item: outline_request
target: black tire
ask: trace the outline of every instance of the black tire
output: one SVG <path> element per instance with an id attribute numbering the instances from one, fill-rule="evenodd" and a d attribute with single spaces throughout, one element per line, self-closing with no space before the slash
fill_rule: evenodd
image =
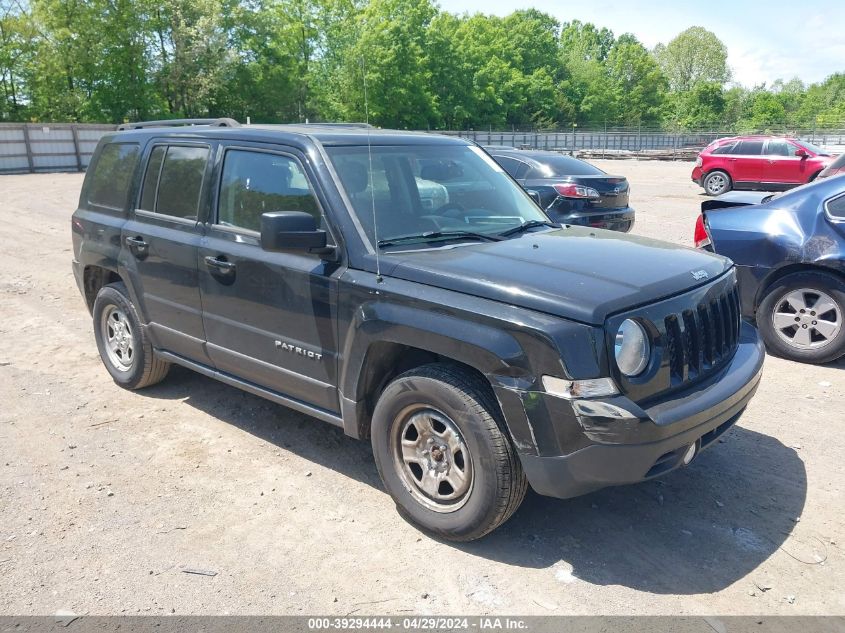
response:
<path id="1" fill-rule="evenodd" d="M 142 327 L 136 310 L 129 297 L 125 284 L 120 281 L 104 286 L 98 293 L 92 310 L 95 339 L 102 361 L 116 383 L 122 387 L 132 390 L 139 389 L 153 385 L 165 379 L 171 364 L 155 356 L 153 348 Z M 114 317 L 120 328 L 124 319 L 128 326 L 128 330 L 123 330 L 125 344 L 123 351 L 109 352 L 108 333 L 113 331 L 114 323 L 104 325 L 104 320 Z M 124 360 L 122 364 L 120 358 Z"/>
<path id="2" fill-rule="evenodd" d="M 707 174 L 702 183 L 702 185 L 707 195 L 716 196 L 729 192 L 732 188 L 732 179 L 727 173 L 721 170 L 715 170 Z"/>
<path id="3" fill-rule="evenodd" d="M 768 350 L 773 354 L 797 361 L 811 363 L 826 363 L 845 355 L 845 281 L 834 275 L 820 271 L 794 273 L 777 280 L 768 288 L 757 309 L 757 323 Z M 805 313 L 795 312 L 796 325 L 785 329 L 776 327 L 777 314 L 792 313 L 793 308 L 785 298 L 792 293 L 797 293 L 806 299 L 807 309 Z M 794 337 L 800 327 L 809 332 L 811 338 L 815 337 L 817 346 L 813 348 L 800 348 L 798 342 L 789 343 L 785 338 Z M 822 332 L 816 329 L 820 321 L 813 317 L 824 317 L 825 322 L 839 323 L 838 331 L 829 337 L 825 344 Z M 837 308 L 818 315 L 812 308 L 817 306 L 821 296 L 813 292 L 826 294 Z M 828 325 L 825 330 L 831 331 Z"/>
<path id="4" fill-rule="evenodd" d="M 481 378 L 458 367 L 440 364 L 431 364 L 410 371 L 399 376 L 386 387 L 376 405 L 371 428 L 371 438 L 378 471 L 388 492 L 393 498 L 401 515 L 419 528 L 449 540 L 468 541 L 480 538 L 502 524 L 516 511 L 523 499 L 528 485 L 517 454 L 504 428 L 498 406 L 490 388 Z M 440 504 L 427 498 L 420 488 L 409 480 L 417 475 L 411 469 L 399 464 L 400 432 L 417 413 L 424 418 L 430 411 L 455 426 L 469 456 L 470 485 L 468 491 L 452 504 Z M 446 475 L 459 463 L 458 453 L 451 452 L 443 460 Z M 426 503 L 446 508 L 438 511 L 428 507 Z M 466 470 L 465 455 L 462 451 L 460 459 Z"/>

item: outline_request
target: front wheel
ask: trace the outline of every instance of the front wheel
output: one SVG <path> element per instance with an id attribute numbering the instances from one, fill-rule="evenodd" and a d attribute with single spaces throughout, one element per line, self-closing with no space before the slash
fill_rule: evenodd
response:
<path id="1" fill-rule="evenodd" d="M 527 490 L 527 482 L 517 455 L 499 420 L 498 407 L 488 385 L 480 378 L 465 370 L 447 365 L 432 364 L 402 374 L 387 386 L 377 402 L 371 428 L 372 443 L 378 471 L 389 494 L 393 497 L 400 514 L 420 528 L 451 540 L 469 541 L 482 537 L 506 521 L 519 506 Z"/>
<path id="2" fill-rule="evenodd" d="M 777 281 L 768 289 L 757 311 L 757 322 L 768 349 L 778 355 L 797 361 L 813 363 L 826 363 L 845 355 L 845 282 L 835 276 L 822 272 L 802 272 L 788 275 Z"/>
<path id="3" fill-rule="evenodd" d="M 730 176 L 726 172 L 719 170 L 715 170 L 707 175 L 702 183 L 706 193 L 712 196 L 717 196 L 726 193 L 732 189 L 732 184 Z"/>

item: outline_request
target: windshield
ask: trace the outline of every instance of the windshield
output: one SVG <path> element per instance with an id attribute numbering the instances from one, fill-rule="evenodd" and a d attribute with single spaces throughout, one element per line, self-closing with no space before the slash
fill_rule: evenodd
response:
<path id="1" fill-rule="evenodd" d="M 811 152 L 817 155 L 825 156 L 829 156 L 831 155 L 828 151 L 813 144 L 803 141 L 799 141 L 799 144 Z"/>
<path id="2" fill-rule="evenodd" d="M 532 220 L 546 222 L 548 218 L 518 185 L 508 177 L 502 168 L 478 147 L 460 145 L 372 146 L 371 172 L 367 146 L 347 146 L 325 147 L 360 224 L 372 244 L 385 243 L 395 238 L 418 235 L 424 242 L 427 234 L 452 234 L 456 232 L 490 235 L 498 234 Z"/>

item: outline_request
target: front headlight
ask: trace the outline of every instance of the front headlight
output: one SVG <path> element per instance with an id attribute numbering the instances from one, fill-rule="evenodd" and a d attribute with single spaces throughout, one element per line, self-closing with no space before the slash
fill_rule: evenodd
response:
<path id="1" fill-rule="evenodd" d="M 646 331 L 640 323 L 631 319 L 626 319 L 620 326 L 616 334 L 614 348 L 616 363 L 622 373 L 630 377 L 636 376 L 643 372 L 647 366 L 650 356 L 650 346 Z"/>

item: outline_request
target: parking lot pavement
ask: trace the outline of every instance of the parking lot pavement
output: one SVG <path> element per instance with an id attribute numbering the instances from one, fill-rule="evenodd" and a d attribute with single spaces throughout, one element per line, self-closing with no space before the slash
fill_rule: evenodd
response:
<path id="1" fill-rule="evenodd" d="M 603 491 L 567 502 L 530 495 L 513 520 L 482 541 L 458 546 L 431 539 L 403 522 L 382 490 L 368 445 L 347 438 L 337 429 L 184 370 L 175 369 L 165 383 L 135 394 L 117 388 L 99 362 L 89 319 L 70 271 L 70 221 L 82 179 L 78 174 L 10 176 L 0 177 L 0 241 L 5 259 L 0 284 L 0 612 L 6 614 L 54 613 L 60 610 L 97 614 L 235 613 L 240 614 L 502 613 L 539 614 L 845 614 L 844 527 L 845 489 L 845 362 L 817 368 L 768 357 L 760 390 L 737 427 L 685 469 L 645 484 Z M 684 163 L 596 161 L 603 169 L 629 177 L 638 218 L 634 232 L 689 245 L 701 196 Z M 216 572 L 216 576 L 183 573 L 190 568 Z"/>

